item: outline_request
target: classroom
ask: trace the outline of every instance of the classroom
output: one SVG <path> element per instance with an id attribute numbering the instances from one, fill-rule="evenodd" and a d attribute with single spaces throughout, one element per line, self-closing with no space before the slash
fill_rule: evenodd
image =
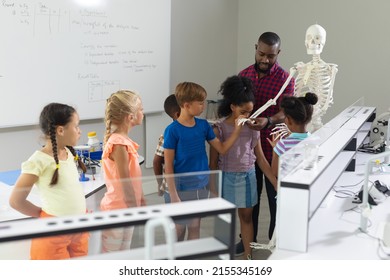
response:
<path id="1" fill-rule="evenodd" d="M 326 211 L 337 211 L 331 207 L 349 208 L 338 196 L 347 196 L 344 191 L 337 192 L 341 187 L 356 184 L 354 192 L 376 180 L 390 187 L 389 162 L 382 172 L 369 179 L 365 168 L 371 161 L 386 164 L 386 158 L 377 153 L 363 154 L 357 150 L 361 144 L 369 139 L 369 133 L 378 116 L 385 116 L 384 141 L 389 145 L 388 123 L 390 110 L 389 85 L 387 81 L 389 38 L 387 32 L 390 20 L 386 13 L 390 8 L 390 3 L 385 0 L 374 0 L 369 5 L 363 0 L 328 1 L 310 0 L 283 1 L 245 0 L 164 0 L 164 14 L 169 20 L 160 25 L 169 34 L 152 34 L 157 42 L 151 41 L 141 48 L 153 52 L 164 51 L 164 57 L 153 63 L 164 70 L 158 73 L 160 79 L 154 83 L 146 76 L 134 81 L 134 87 L 143 88 L 139 81 L 152 86 L 158 85 L 162 87 L 150 89 L 154 96 L 145 96 L 143 103 L 146 110 L 144 122 L 131 131 L 131 139 L 140 144 L 138 152 L 143 158 L 141 166 L 142 174 L 150 184 L 155 180 L 153 170 L 153 157 L 159 136 L 172 120 L 164 113 L 163 100 L 174 91 L 177 84 L 186 80 L 202 85 L 207 90 L 207 100 L 217 100 L 222 97 L 217 94 L 221 84 L 227 77 L 238 74 L 241 70 L 254 63 L 255 47 L 260 34 L 269 30 L 276 33 L 281 37 L 281 51 L 278 57 L 278 64 L 287 71 L 298 62 L 308 63 L 312 57 L 306 53 L 305 34 L 308 27 L 314 24 L 319 24 L 326 29 L 326 42 L 320 58 L 325 61 L 337 65 L 338 69 L 333 89 L 333 102 L 322 119 L 325 126 L 318 134 L 321 138 L 318 152 L 321 157 L 316 174 L 294 173 L 280 179 L 280 199 L 278 207 L 277 241 L 275 252 L 258 255 L 260 259 L 304 260 L 311 259 L 390 259 L 390 243 L 378 245 L 376 240 L 363 237 L 362 250 L 357 253 L 356 245 L 362 238 L 350 232 L 361 227 L 360 213 L 343 212 L 349 227 L 334 215 L 329 216 Z M 7 64 L 0 63 L 0 86 L 2 97 L 0 129 L 0 143 L 2 158 L 0 162 L 0 173 L 20 169 L 20 164 L 42 145 L 37 122 L 28 113 L 24 119 L 12 121 L 19 110 L 28 111 L 35 98 L 47 102 L 56 102 L 47 95 L 34 97 L 34 90 L 23 92 L 26 101 L 5 84 L 10 60 L 3 52 L 2 58 Z M 88 143 L 87 133 L 95 130 L 101 140 L 105 132 L 104 110 L 96 111 L 97 106 L 88 111 L 88 106 L 77 100 L 82 93 L 75 93 L 74 99 L 68 99 L 80 112 L 81 144 Z M 367 232 L 380 239 L 385 238 L 389 243 L 390 225 L 387 195 L 370 212 Z M 227 238 L 228 249 L 215 249 L 228 259 L 234 259 L 234 246 L 240 233 L 234 230 Z M 237 222 L 233 211 L 222 201 L 207 211 L 210 216 L 224 213 Z M 6 1 L 1 4 L 2 12 L 8 11 L 16 4 L 21 11 L 24 1 Z M 119 84 L 125 86 L 124 77 L 112 77 L 105 85 L 113 89 Z M 217 218 L 211 221 L 230 231 L 228 223 Z M 20 83 L 33 84 L 21 69 Z M 259 227 L 268 227 L 267 222 L 261 221 L 267 214 L 264 209 L 260 216 Z M 78 80 L 93 78 L 94 73 L 80 73 Z M 65 75 L 69 69 L 59 67 L 57 76 Z M 17 56 L 8 54 L 14 60 L 16 71 L 20 62 Z M 336 224 L 330 229 L 321 228 L 322 223 Z M 142 225 L 149 219 L 147 215 L 135 225 Z M 97 9 L 91 9 L 93 16 L 102 16 Z M 199 252 L 188 258 L 196 259 L 203 254 Z M 143 1 L 143 9 L 148 10 L 148 1 Z M 163 205 L 162 212 L 174 213 Z M 291 220 L 291 208 L 298 218 Z M 258 250 L 265 250 L 266 245 L 260 244 Z M 117 25 L 116 29 L 126 29 L 125 25 Z M 348 168 L 354 171 L 348 174 L 344 172 Z M 17 108 L 9 107 L 17 101 Z M 269 240 L 259 238 L 262 244 Z M 385 252 L 377 254 L 378 247 Z M 83 49 L 88 49 L 91 45 L 85 44 Z M 66 85 L 59 85 L 61 92 Z M 300 152 L 292 149 L 291 154 Z M 344 152 L 351 145 L 355 147 Z M 18 45 L 7 41 L 8 45 Z M 287 197 L 295 197 L 295 202 Z M 219 232 L 209 233 L 218 236 Z"/>

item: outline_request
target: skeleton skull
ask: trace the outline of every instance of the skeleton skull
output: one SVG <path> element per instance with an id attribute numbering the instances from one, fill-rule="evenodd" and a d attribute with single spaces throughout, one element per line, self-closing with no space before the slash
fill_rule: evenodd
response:
<path id="1" fill-rule="evenodd" d="M 306 36 L 305 43 L 307 51 L 307 54 L 311 55 L 316 54 L 321 54 L 324 44 L 325 46 L 326 38 L 326 32 L 324 28 L 317 24 L 314 24 L 309 27 L 306 32 Z"/>

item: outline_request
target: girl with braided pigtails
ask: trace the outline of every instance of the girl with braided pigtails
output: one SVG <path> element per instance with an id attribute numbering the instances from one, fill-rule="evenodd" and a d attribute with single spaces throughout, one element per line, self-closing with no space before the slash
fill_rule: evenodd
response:
<path id="1" fill-rule="evenodd" d="M 86 213 L 86 203 L 84 193 L 80 183 L 77 165 L 85 172 L 85 166 L 76 154 L 72 146 L 76 145 L 80 137 L 81 133 L 79 126 L 79 116 L 74 108 L 65 104 L 51 103 L 44 107 L 40 115 L 39 124 L 46 142 L 42 149 L 35 152 L 27 161 L 22 163 L 21 174 L 15 184 L 9 203 L 13 208 L 26 215 L 33 217 L 55 217 L 71 215 L 77 215 Z M 56 236 L 32 239 L 30 251 L 30 259 L 68 259 L 88 255 L 88 245 L 89 233 L 83 232 Z M 27 199 L 34 185 L 37 187 L 42 204 L 41 208 Z"/>

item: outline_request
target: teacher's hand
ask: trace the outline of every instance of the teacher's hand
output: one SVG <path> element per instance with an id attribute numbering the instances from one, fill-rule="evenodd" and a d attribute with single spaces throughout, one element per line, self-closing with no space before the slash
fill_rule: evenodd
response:
<path id="1" fill-rule="evenodd" d="M 250 129 L 257 130 L 259 131 L 266 127 L 268 123 L 268 119 L 263 117 L 259 117 L 261 118 L 251 118 L 249 122 L 248 120 L 246 123 Z"/>

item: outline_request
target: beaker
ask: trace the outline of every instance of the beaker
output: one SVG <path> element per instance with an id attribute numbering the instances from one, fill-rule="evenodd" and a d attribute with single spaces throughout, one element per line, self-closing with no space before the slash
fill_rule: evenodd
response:
<path id="1" fill-rule="evenodd" d="M 314 143 L 306 143 L 304 147 L 304 169 L 306 169 L 311 170 L 309 169 L 315 170 L 317 169 L 318 159 L 319 145 L 318 145 Z"/>

